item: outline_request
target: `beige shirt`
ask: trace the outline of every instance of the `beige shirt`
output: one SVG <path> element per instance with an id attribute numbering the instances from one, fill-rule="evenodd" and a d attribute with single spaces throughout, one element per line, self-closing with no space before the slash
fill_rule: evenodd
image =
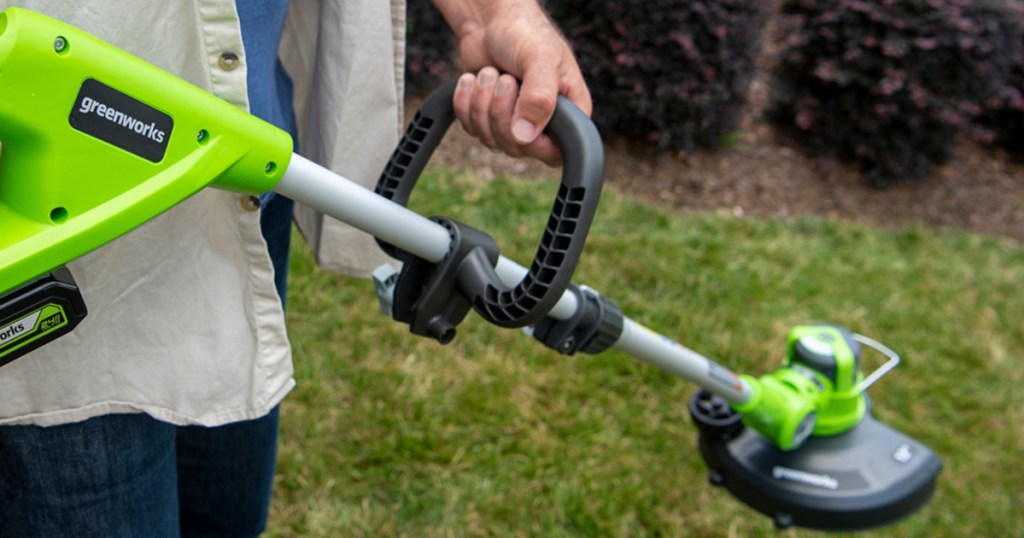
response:
<path id="1" fill-rule="evenodd" d="M 259 228 L 259 214 L 248 199 L 237 194 L 207 189 L 121 238 L 68 264 L 82 289 L 90 314 L 73 333 L 0 368 L 0 424 L 58 425 L 108 413 L 141 412 L 174 424 L 217 425 L 261 416 L 275 406 L 295 384 L 282 309 L 273 286 L 273 271 Z M 280 52 L 295 83 L 301 147 L 307 156 L 357 182 L 372 186 L 397 141 L 400 113 L 402 44 L 404 8 L 400 0 L 293 0 Z M 237 106 L 247 108 L 245 58 L 238 17 L 232 0 L 135 0 L 131 2 L 46 0 L 0 1 L 0 8 L 18 4 L 77 26 L 203 88 Z M 384 258 L 369 236 L 302 208 L 296 215 L 322 266 L 364 275 Z M 220 61 L 223 53 L 235 53 L 243 60 L 239 66 Z"/>

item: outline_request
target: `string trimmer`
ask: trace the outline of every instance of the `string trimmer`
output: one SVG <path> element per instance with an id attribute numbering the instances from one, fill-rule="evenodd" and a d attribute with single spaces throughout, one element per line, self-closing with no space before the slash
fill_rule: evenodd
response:
<path id="1" fill-rule="evenodd" d="M 611 299 L 570 281 L 596 210 L 603 177 L 603 147 L 593 123 L 567 100 L 560 100 L 548 131 L 560 146 L 564 160 L 560 187 L 535 257 L 528 269 L 499 255 L 496 243 L 485 233 L 445 217 L 426 218 L 404 207 L 420 174 L 453 120 L 451 83 L 434 92 L 418 111 L 381 177 L 375 194 L 295 154 L 285 133 L 195 87 L 77 29 L 24 9 L 10 8 L 0 14 L 0 262 L 0 364 L 7 363 L 73 330 L 87 314 L 84 299 L 64 264 L 124 234 L 204 188 L 211 187 L 254 195 L 272 190 L 373 234 L 387 251 L 404 263 L 400 272 L 386 266 L 374 273 L 383 308 L 414 332 L 447 344 L 470 309 L 500 327 L 523 327 L 545 345 L 565 354 L 599 353 L 612 347 L 704 387 L 689 404 L 712 480 L 783 526 L 798 525 L 825 529 L 856 529 L 878 526 L 901 519 L 928 502 L 942 464 L 930 448 L 878 422 L 870 413 L 866 389 L 900 360 L 893 351 L 871 339 L 825 323 L 798 327 L 790 333 L 784 366 L 761 377 L 739 375 L 624 316 Z M 865 377 L 859 355 L 867 346 L 889 357 L 882 368 Z"/>

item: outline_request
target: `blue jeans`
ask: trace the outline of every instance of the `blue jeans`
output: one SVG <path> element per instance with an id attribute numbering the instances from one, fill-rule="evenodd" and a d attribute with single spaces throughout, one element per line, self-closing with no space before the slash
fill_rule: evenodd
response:
<path id="1" fill-rule="evenodd" d="M 0 431 L 0 537 L 112 537 L 255 536 L 264 531 L 274 473 L 278 414 L 277 410 L 260 419 L 213 428 L 177 427 L 140 414 L 107 415 L 78 423 L 45 428 L 30 426 L 7 426 Z"/>
<path id="2" fill-rule="evenodd" d="M 121 414 L 98 417 L 78 423 L 51 427 L 21 426 L 0 427 L 0 537 L 173 537 L 256 536 L 265 529 L 275 468 L 279 411 L 276 407 L 271 413 L 258 419 L 213 428 L 173 426 L 142 414 Z M 275 266 L 275 283 L 283 302 L 285 294 L 293 201 L 277 195 L 266 203 L 260 222 Z"/>

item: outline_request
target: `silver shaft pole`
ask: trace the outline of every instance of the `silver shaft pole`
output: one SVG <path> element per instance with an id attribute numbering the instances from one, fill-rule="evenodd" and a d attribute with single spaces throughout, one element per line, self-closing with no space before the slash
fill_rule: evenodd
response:
<path id="1" fill-rule="evenodd" d="M 653 365 L 677 376 L 695 383 L 735 404 L 745 403 L 752 398 L 753 392 L 748 383 L 735 373 L 663 335 L 659 334 L 626 317 L 622 334 L 613 348 Z"/>
<path id="2" fill-rule="evenodd" d="M 340 220 L 432 263 L 440 262 L 449 250 L 450 238 L 448 231 L 442 226 L 351 181 L 297 154 L 293 154 L 287 170 L 274 190 L 278 193 Z"/>
<path id="3" fill-rule="evenodd" d="M 295 153 L 281 180 L 274 191 L 349 224 L 420 258 L 435 263 L 440 262 L 449 251 L 450 235 L 444 227 L 345 178 Z M 622 334 L 613 347 L 623 352 L 706 388 L 733 403 L 744 403 L 752 397 L 751 388 L 736 374 L 679 344 L 626 318 Z M 517 285 L 527 273 L 527 268 L 501 256 L 495 270 L 506 286 Z M 566 292 L 547 315 L 559 320 L 570 319 L 580 307 L 575 294 Z"/>

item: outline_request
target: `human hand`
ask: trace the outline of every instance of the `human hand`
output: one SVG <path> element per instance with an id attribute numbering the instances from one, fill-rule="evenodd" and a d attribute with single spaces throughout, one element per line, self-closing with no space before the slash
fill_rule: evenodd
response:
<path id="1" fill-rule="evenodd" d="M 467 71 L 459 80 L 453 99 L 455 113 L 464 129 L 488 147 L 501 150 L 514 157 L 531 156 L 553 166 L 561 162 L 561 154 L 554 142 L 542 132 L 553 114 L 558 95 L 564 95 L 589 116 L 592 111 L 591 97 L 570 46 L 535 0 L 434 0 L 458 37 L 461 65 Z"/>

